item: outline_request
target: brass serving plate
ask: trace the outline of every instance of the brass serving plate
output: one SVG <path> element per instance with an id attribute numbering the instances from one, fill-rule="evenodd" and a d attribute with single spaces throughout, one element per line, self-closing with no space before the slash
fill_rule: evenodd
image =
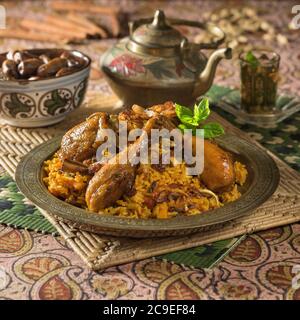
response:
<path id="1" fill-rule="evenodd" d="M 225 223 L 249 213 L 258 207 L 263 203 L 273 194 L 277 187 L 279 182 L 279 171 L 273 159 L 265 152 L 255 145 L 236 136 L 230 135 L 225 135 L 217 141 L 224 148 L 234 153 L 236 158 L 246 164 L 249 173 L 246 184 L 240 190 L 242 194 L 241 198 L 234 202 L 226 204 L 224 207 L 216 209 L 194 216 L 178 216 L 174 218 L 163 220 L 147 219 L 133 219 L 97 214 L 78 208 L 59 199 L 50 194 L 43 182 L 44 173 L 42 169 L 43 162 L 51 157 L 58 149 L 60 145 L 61 137 L 54 138 L 34 149 L 21 160 L 16 170 L 16 182 L 21 192 L 38 207 L 45 210 L 53 215 L 56 219 L 64 221 L 74 227 L 89 231 L 108 235 L 140 238 L 151 237 L 158 237 L 184 235 L 213 228 L 216 224 Z"/>

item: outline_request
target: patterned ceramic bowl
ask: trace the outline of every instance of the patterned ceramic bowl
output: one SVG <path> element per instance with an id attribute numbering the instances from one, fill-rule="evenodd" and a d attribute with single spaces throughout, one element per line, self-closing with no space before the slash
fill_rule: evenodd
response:
<path id="1" fill-rule="evenodd" d="M 0 80 L 0 118 L 6 123 L 13 126 L 24 127 L 41 127 L 51 125 L 61 121 L 72 111 L 80 106 L 84 98 L 88 82 L 91 62 L 90 58 L 79 51 L 73 50 L 72 54 L 85 60 L 86 64 L 83 68 L 71 74 L 58 77 L 31 81 L 27 80 Z M 27 51 L 39 55 L 52 50 L 60 51 L 67 51 L 62 49 L 36 49 Z"/>

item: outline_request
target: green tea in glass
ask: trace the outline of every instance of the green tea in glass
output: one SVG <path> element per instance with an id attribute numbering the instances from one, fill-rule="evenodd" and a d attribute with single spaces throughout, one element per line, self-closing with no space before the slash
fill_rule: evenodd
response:
<path id="1" fill-rule="evenodd" d="M 241 107 L 245 112 L 253 114 L 263 114 L 276 112 L 276 101 L 277 87 L 279 76 L 278 72 L 279 68 L 280 56 L 274 52 L 268 51 L 256 50 L 240 54 L 241 78 Z"/>

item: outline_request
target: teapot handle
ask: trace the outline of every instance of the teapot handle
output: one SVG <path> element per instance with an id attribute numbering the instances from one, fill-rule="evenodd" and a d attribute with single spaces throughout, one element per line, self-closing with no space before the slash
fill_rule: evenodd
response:
<path id="1" fill-rule="evenodd" d="M 215 24 L 208 22 L 203 23 L 199 22 L 181 19 L 171 19 L 173 18 L 167 20 L 172 25 L 183 25 L 202 29 L 208 31 L 211 35 L 215 36 L 215 40 L 212 41 L 207 43 L 198 43 L 200 44 L 193 43 L 193 47 L 200 50 L 203 49 L 217 49 L 221 43 L 222 44 L 225 40 L 226 36 L 224 32 L 218 27 Z"/>

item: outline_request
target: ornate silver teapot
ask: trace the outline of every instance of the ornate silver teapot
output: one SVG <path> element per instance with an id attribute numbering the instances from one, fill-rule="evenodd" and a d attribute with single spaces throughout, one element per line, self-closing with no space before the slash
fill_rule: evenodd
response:
<path id="1" fill-rule="evenodd" d="M 224 42 L 225 36 L 224 32 L 214 24 L 176 19 L 166 19 L 163 11 L 157 10 L 153 18 L 137 20 L 129 24 L 130 36 L 123 39 L 101 56 L 100 66 L 111 88 L 122 101 L 125 106 L 129 106 L 135 103 L 144 106 L 158 104 L 170 100 L 189 105 L 195 102 L 196 98 L 208 91 L 213 82 L 217 65 L 222 58 L 230 59 L 232 55 L 231 48 L 225 48 L 217 49 L 219 45 Z M 171 26 L 184 25 L 205 29 L 214 36 L 214 41 L 200 44 L 190 43 L 179 31 Z M 216 49 L 208 58 L 200 51 L 203 49 Z"/>

